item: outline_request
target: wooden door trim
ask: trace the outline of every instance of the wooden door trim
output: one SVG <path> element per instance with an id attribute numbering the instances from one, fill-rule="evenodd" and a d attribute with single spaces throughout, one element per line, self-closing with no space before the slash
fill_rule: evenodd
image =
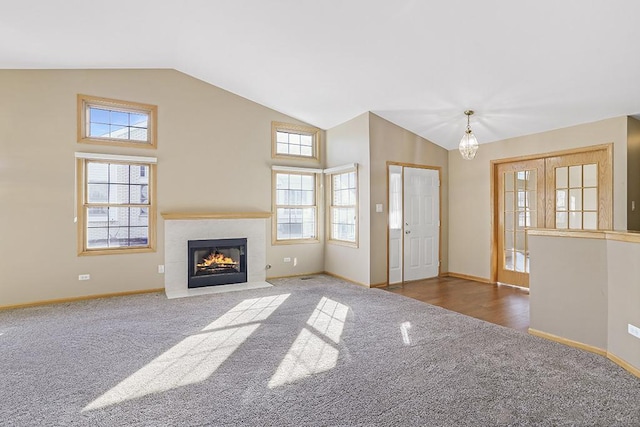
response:
<path id="1" fill-rule="evenodd" d="M 404 222 L 404 168 L 407 167 L 421 169 L 437 170 L 439 183 L 438 189 L 439 197 L 439 222 L 440 224 L 438 228 L 439 239 L 438 254 L 438 276 L 442 275 L 442 264 L 441 260 L 442 250 L 441 246 L 442 244 L 442 167 L 392 161 L 386 161 L 386 168 L 387 173 L 386 182 L 387 204 L 386 226 L 387 236 L 386 248 L 387 286 L 389 283 L 389 252 L 390 248 L 389 221 L 389 209 L 390 205 L 389 192 L 389 183 L 390 179 L 389 166 L 399 166 L 403 167 L 401 176 L 402 188 L 403 224 Z M 403 271 L 402 283 L 405 283 L 404 268 L 404 230 L 402 236 L 403 241 L 402 248 L 402 259 L 403 263 L 402 267 Z"/>
<path id="2" fill-rule="evenodd" d="M 491 188 L 490 195 L 491 238 L 490 265 L 490 279 L 492 283 L 497 283 L 497 268 L 498 261 L 497 238 L 498 227 L 497 226 L 497 211 L 496 207 L 497 195 L 497 168 L 499 164 L 517 162 L 528 160 L 544 159 L 551 157 L 574 154 L 585 153 L 602 150 L 606 150 L 611 178 L 610 179 L 611 185 L 613 185 L 613 143 L 605 143 L 596 145 L 543 153 L 499 159 L 490 160 L 490 184 Z M 613 189 L 612 187 L 611 202 L 611 214 L 613 217 Z"/>

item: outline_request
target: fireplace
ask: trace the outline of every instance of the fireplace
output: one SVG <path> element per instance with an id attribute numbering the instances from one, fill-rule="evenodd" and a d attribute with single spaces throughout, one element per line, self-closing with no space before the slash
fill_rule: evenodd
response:
<path id="1" fill-rule="evenodd" d="M 194 288 L 247 282 L 247 264 L 246 260 L 247 238 L 238 238 L 234 239 L 188 240 L 188 288 Z"/>

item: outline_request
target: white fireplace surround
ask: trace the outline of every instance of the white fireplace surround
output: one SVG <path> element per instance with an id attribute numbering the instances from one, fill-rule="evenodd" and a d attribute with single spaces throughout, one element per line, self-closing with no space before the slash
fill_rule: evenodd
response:
<path id="1" fill-rule="evenodd" d="M 197 295 L 259 288 L 273 286 L 266 282 L 266 251 L 268 220 L 272 214 L 264 212 L 250 213 L 163 213 L 164 223 L 165 253 L 165 292 L 168 298 L 173 298 Z M 187 284 L 188 270 L 188 248 L 187 244 L 188 240 L 222 239 L 228 238 L 247 238 L 247 282 L 234 284 L 210 286 L 199 288 L 188 288 Z"/>

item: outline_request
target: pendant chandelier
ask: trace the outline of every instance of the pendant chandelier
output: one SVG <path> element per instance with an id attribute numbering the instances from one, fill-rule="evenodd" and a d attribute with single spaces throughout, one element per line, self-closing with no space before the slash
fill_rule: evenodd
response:
<path id="1" fill-rule="evenodd" d="M 470 116 L 474 114 L 474 110 L 467 110 L 463 113 L 467 116 L 467 126 L 465 132 L 460 142 L 459 146 L 459 150 L 463 158 L 467 160 L 472 160 L 475 156 L 478 149 L 478 142 L 470 126 Z"/>

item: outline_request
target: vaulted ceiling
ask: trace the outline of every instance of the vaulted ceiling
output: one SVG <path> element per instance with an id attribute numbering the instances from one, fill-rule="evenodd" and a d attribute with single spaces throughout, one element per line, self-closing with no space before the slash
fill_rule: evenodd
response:
<path id="1" fill-rule="evenodd" d="M 78 0 L 3 0 L 0 15 L 0 68 L 173 68 L 321 128 L 330 128 L 369 110 L 446 148 L 456 148 L 465 126 L 464 109 L 475 109 L 472 126 L 480 142 L 484 143 L 619 116 L 640 114 L 640 57 L 636 46 L 640 36 L 640 2 L 633 0 L 541 0 L 528 2 L 501 0 L 326 0 L 112 0 L 105 2 Z"/>

